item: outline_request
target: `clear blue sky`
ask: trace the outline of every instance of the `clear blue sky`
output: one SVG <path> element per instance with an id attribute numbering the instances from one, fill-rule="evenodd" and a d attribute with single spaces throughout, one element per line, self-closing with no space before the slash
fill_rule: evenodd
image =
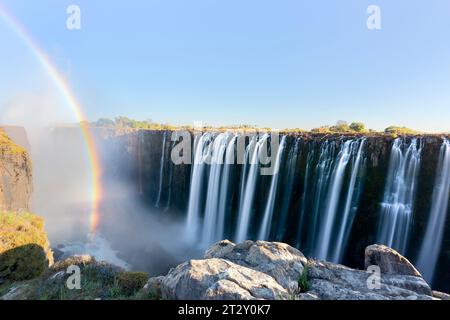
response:
<path id="1" fill-rule="evenodd" d="M 311 128 L 341 120 L 365 122 L 370 128 L 381 129 L 392 124 L 403 125 L 426 131 L 450 131 L 450 1 L 446 0 L 313 0 L 118 0 L 114 1 L 70 0 L 0 0 L 21 22 L 70 82 L 90 119 L 120 115 L 176 124 L 200 121 L 213 125 L 243 123 L 280 128 L 291 127 Z M 17 96 L 28 96 L 27 106 L 34 98 L 45 106 L 46 100 L 39 95 L 52 96 L 51 84 L 32 55 L 11 30 L 0 19 L 0 108 L 7 109 Z M 66 7 L 76 3 L 82 10 L 82 29 L 77 31 L 66 30 Z M 371 3 L 381 7 L 382 30 L 371 31 L 366 28 L 366 9 Z"/>

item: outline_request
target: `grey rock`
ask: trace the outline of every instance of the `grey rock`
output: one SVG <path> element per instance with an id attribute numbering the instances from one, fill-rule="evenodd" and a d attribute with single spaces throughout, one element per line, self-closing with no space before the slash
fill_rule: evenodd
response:
<path id="1" fill-rule="evenodd" d="M 384 245 L 379 245 L 375 244 L 375 245 L 368 246 L 365 250 L 365 266 L 366 270 L 370 265 L 376 265 L 381 269 L 381 273 L 385 274 L 408 275 L 422 277 L 418 270 L 404 257 L 396 251 Z"/>
<path id="2" fill-rule="evenodd" d="M 169 271 L 162 281 L 161 286 L 162 297 L 167 299 L 201 300 L 206 299 L 210 300 L 221 299 L 241 299 L 245 300 L 254 299 L 268 299 L 273 300 L 287 297 L 287 291 L 281 286 L 270 276 L 261 272 L 247 268 L 226 260 L 213 258 L 213 259 L 197 260 L 193 260 L 184 263 Z"/>
<path id="3" fill-rule="evenodd" d="M 310 293 L 317 295 L 320 299 L 331 300 L 375 300 L 398 299 L 409 299 L 413 296 L 420 300 L 427 299 L 432 299 L 431 294 L 431 290 L 427 283 L 420 277 L 408 275 L 388 274 L 381 273 L 379 283 L 379 287 L 373 285 L 377 283 L 372 282 L 372 273 L 361 270 L 356 270 L 337 264 L 320 261 L 310 260 L 308 266 L 308 275 L 310 286 Z"/>
<path id="4" fill-rule="evenodd" d="M 235 244 L 227 240 L 216 243 L 206 251 L 205 258 L 222 258 L 242 266 L 262 272 L 271 276 L 282 286 L 291 293 L 295 293 L 298 288 L 298 280 L 307 262 L 305 256 L 298 250 L 284 243 L 260 241 L 246 241 L 239 244 Z"/>
<path id="5" fill-rule="evenodd" d="M 432 293 L 433 297 L 441 300 L 450 300 L 450 294 L 445 293 L 437 291 L 432 291 Z"/>
<path id="6" fill-rule="evenodd" d="M 144 291 L 145 292 L 151 295 L 156 299 L 160 299 L 162 296 L 161 288 L 161 284 L 164 279 L 163 275 L 158 277 L 154 277 L 150 278 L 149 279 L 143 289 Z"/>

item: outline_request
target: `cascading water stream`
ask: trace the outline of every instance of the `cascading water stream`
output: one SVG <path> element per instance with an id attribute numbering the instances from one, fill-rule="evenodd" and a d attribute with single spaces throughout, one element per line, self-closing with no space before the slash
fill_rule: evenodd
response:
<path id="1" fill-rule="evenodd" d="M 242 165 L 241 177 L 240 178 L 239 199 L 239 204 L 238 208 L 240 213 L 242 210 L 243 203 L 244 199 L 245 187 L 247 179 L 248 169 L 250 165 L 250 158 L 254 151 L 255 146 L 257 141 L 257 137 L 253 136 L 245 150 L 245 153 Z"/>
<path id="2" fill-rule="evenodd" d="M 234 162 L 235 154 L 235 147 L 238 136 L 236 134 L 231 140 L 226 148 L 225 161 L 221 182 L 220 189 L 220 196 L 218 208 L 218 218 L 217 231 L 218 239 L 223 239 L 225 234 L 225 220 L 227 212 L 228 199 L 229 187 L 230 176 Z"/>
<path id="3" fill-rule="evenodd" d="M 413 211 L 415 189 L 416 191 L 417 178 L 421 157 L 421 144 L 418 145 L 417 139 L 412 139 L 408 146 L 402 139 L 396 139 L 393 144 L 391 153 L 387 180 L 383 202 L 381 206 L 380 222 L 377 241 L 397 250 L 402 254 L 405 254 Z"/>
<path id="4" fill-rule="evenodd" d="M 221 196 L 221 180 L 222 170 L 224 166 L 224 157 L 228 140 L 228 134 L 219 134 L 212 143 L 212 153 L 210 167 L 210 172 L 208 182 L 208 188 L 204 218 L 202 242 L 205 245 L 209 245 L 215 240 L 219 239 L 218 236 L 217 227 L 219 223 L 218 218 L 219 200 Z"/>
<path id="5" fill-rule="evenodd" d="M 318 232 L 320 225 L 320 219 L 321 213 L 324 207 L 323 204 L 323 197 L 327 194 L 327 190 L 332 172 L 335 156 L 336 145 L 334 141 L 324 141 L 320 148 L 320 154 L 318 163 L 315 169 L 315 175 L 314 179 L 315 183 L 313 190 L 314 200 L 313 205 L 312 214 L 309 218 L 308 236 L 308 240 L 307 240 L 309 251 L 313 251 L 317 246 L 318 236 Z"/>
<path id="6" fill-rule="evenodd" d="M 186 222 L 186 237 L 188 241 L 195 241 L 200 223 L 200 217 L 202 194 L 202 185 L 206 167 L 204 160 L 204 154 L 209 138 L 209 134 L 204 134 L 197 138 L 194 144 L 195 148 L 195 152 L 192 169 L 190 191 L 188 206 L 188 210 Z"/>
<path id="7" fill-rule="evenodd" d="M 338 156 L 337 163 L 333 171 L 332 178 L 327 197 L 327 203 L 323 218 L 322 217 L 319 232 L 319 236 L 317 244 L 316 257 L 320 259 L 327 259 L 329 254 L 328 252 L 330 245 L 333 225 L 336 217 L 338 205 L 344 178 L 345 171 L 350 158 L 351 145 L 352 141 L 351 140 L 345 142 Z"/>
<path id="8" fill-rule="evenodd" d="M 163 187 L 164 177 L 164 171 L 165 157 L 166 141 L 167 135 L 167 131 L 164 131 L 162 146 L 161 156 L 160 163 L 159 185 L 159 189 L 157 199 L 155 206 L 157 209 L 160 205 Z"/>
<path id="9" fill-rule="evenodd" d="M 297 138 L 294 147 L 289 151 L 288 158 L 288 166 L 286 174 L 286 179 L 285 188 L 283 191 L 282 208 L 281 206 L 280 216 L 277 228 L 277 232 L 274 236 L 277 241 L 283 241 L 284 238 L 287 232 L 287 219 L 288 213 L 290 206 L 291 201 L 294 182 L 294 178 L 297 161 L 299 154 L 299 148 L 300 140 Z"/>
<path id="10" fill-rule="evenodd" d="M 269 135 L 265 134 L 256 144 L 249 159 L 250 161 L 249 166 L 249 170 L 247 178 L 243 196 L 242 207 L 239 213 L 238 221 L 237 225 L 236 242 L 241 242 L 247 240 L 249 227 L 253 204 L 256 185 L 257 180 L 259 172 L 259 165 L 260 151 L 267 141 Z"/>
<path id="11" fill-rule="evenodd" d="M 448 212 L 448 208 L 450 192 L 450 141 L 445 139 L 441 147 L 436 174 L 435 184 L 432 197 L 432 204 L 429 218 L 427 226 L 417 262 L 417 266 L 426 280 L 430 283 L 432 282 L 439 256 L 442 243 L 446 218 Z"/>
<path id="12" fill-rule="evenodd" d="M 258 240 L 267 240 L 269 236 L 273 215 L 275 200 L 277 193 L 279 173 L 280 161 L 281 156 L 285 147 L 286 141 L 286 137 L 284 135 L 278 148 L 276 157 L 274 165 L 274 173 L 272 177 L 271 185 L 269 190 L 269 194 L 260 230 L 258 236 Z"/>
<path id="13" fill-rule="evenodd" d="M 298 231 L 296 241 L 296 245 L 299 249 L 303 244 L 302 242 L 303 238 L 303 232 L 306 218 L 307 198 L 309 190 L 309 183 L 312 167 L 312 162 L 314 158 L 315 153 L 313 148 L 308 154 L 305 172 L 305 177 L 303 183 L 303 191 L 302 196 L 300 201 L 301 203 L 299 212 L 299 216 L 297 228 Z"/>
<path id="14" fill-rule="evenodd" d="M 360 194 L 360 185 L 358 182 L 358 176 L 364 160 L 363 157 L 363 150 L 366 139 L 362 139 L 361 141 L 352 142 L 352 153 L 354 153 L 357 148 L 357 155 L 353 162 L 352 171 L 346 199 L 341 221 L 338 225 L 339 231 L 335 243 L 335 248 L 332 255 L 331 261 L 336 262 L 341 262 L 343 257 L 344 251 L 346 245 L 357 208 Z"/>

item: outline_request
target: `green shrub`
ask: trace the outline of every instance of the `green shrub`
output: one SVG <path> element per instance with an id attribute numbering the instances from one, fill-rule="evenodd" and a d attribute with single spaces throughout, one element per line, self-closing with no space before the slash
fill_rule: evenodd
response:
<path id="1" fill-rule="evenodd" d="M 20 154 L 26 154 L 26 150 L 22 147 L 14 143 L 8 136 L 3 129 L 0 128 L 0 151 L 1 153 Z"/>
<path id="2" fill-rule="evenodd" d="M 299 278 L 298 281 L 298 286 L 300 293 L 304 293 L 310 290 L 310 287 L 308 273 L 308 266 L 305 266 L 302 273 Z"/>
<path id="3" fill-rule="evenodd" d="M 364 123 L 358 122 L 354 122 L 350 124 L 349 128 L 353 131 L 360 133 L 365 132 L 366 130 Z"/>
<path id="4" fill-rule="evenodd" d="M 397 135 L 415 135 L 419 134 L 419 132 L 409 128 L 405 127 L 393 126 L 391 126 L 387 128 L 386 127 L 385 132 L 386 134 Z"/>
<path id="5" fill-rule="evenodd" d="M 118 274 L 117 279 L 118 285 L 122 293 L 127 296 L 133 295 L 143 288 L 149 278 L 147 274 L 143 272 L 123 272 Z"/>
<path id="6" fill-rule="evenodd" d="M 50 248 L 46 233 L 44 230 L 44 219 L 29 213 L 0 213 L 0 277 L 9 280 L 26 280 L 34 278 L 42 274 L 53 262 L 53 254 Z"/>

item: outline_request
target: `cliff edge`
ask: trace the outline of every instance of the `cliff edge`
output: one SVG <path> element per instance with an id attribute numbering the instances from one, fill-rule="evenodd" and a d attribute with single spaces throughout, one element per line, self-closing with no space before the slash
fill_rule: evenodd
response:
<path id="1" fill-rule="evenodd" d="M 32 192 L 32 168 L 31 161 L 27 152 L 26 149 L 14 143 L 5 132 L 3 129 L 0 129 L 0 211 L 28 211 L 30 206 L 30 199 Z"/>

